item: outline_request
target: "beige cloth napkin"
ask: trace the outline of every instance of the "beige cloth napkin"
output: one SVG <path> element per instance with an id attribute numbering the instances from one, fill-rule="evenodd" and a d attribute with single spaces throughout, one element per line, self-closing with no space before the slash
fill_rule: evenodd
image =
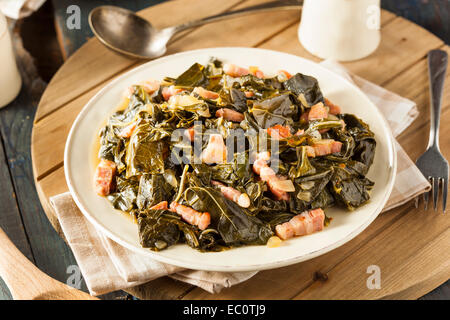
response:
<path id="1" fill-rule="evenodd" d="M 253 276 L 256 272 L 225 273 L 188 270 L 160 262 L 127 249 L 108 238 L 98 230 L 84 217 L 75 204 L 69 192 L 50 198 L 67 241 L 74 254 L 91 295 L 98 295 L 139 285 L 160 277 L 168 275 L 173 278 L 198 286 L 212 293 L 219 292 L 222 288 L 231 286 L 246 280 Z"/>
<path id="2" fill-rule="evenodd" d="M 248 272 L 226 273 L 189 270 L 166 264 L 138 254 L 123 247 L 108 238 L 93 226 L 81 213 L 72 199 L 70 192 L 51 197 L 51 202 L 54 208 L 68 243 L 74 254 L 89 290 L 94 295 L 104 294 L 113 291 L 132 287 L 166 275 L 175 279 L 198 286 L 212 293 L 218 292 L 222 289 L 242 282 L 252 277 L 257 272 Z M 419 115 L 414 103 L 356 76 L 348 74 L 343 66 L 331 61 L 324 61 L 322 65 L 334 71 L 341 74 L 361 88 L 367 95 L 380 109 L 384 115 L 388 115 L 387 120 L 395 136 L 399 134 Z M 428 183 L 398 143 L 397 142 L 398 169 L 394 189 L 384 211 L 394 208 L 412 199 L 430 188 Z"/>
<path id="3" fill-rule="evenodd" d="M 38 10 L 45 0 L 0 0 L 0 11 L 6 16 L 10 18 L 15 19 L 23 18 L 28 16 L 32 13 Z"/>

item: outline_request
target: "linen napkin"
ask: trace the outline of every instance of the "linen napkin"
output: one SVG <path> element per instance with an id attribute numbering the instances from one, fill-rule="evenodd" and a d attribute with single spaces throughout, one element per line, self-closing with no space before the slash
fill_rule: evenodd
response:
<path id="1" fill-rule="evenodd" d="M 73 252 L 90 293 L 95 296 L 118 290 L 133 287 L 167 275 L 175 279 L 198 286 L 209 292 L 214 293 L 218 292 L 222 289 L 244 281 L 252 277 L 257 272 L 226 273 L 189 270 L 163 263 L 134 252 L 118 244 L 104 235 L 101 231 L 97 230 L 82 214 L 74 202 L 69 192 L 52 197 L 51 200 L 66 239 Z"/>
<path id="2" fill-rule="evenodd" d="M 46 0 L 0 0 L 0 11 L 6 16 L 10 18 L 15 19 L 23 18 L 28 16 L 35 11 L 37 11 Z"/>
<path id="3" fill-rule="evenodd" d="M 78 209 L 69 192 L 51 197 L 51 203 L 54 208 L 67 241 L 74 254 L 91 295 L 98 295 L 122 289 L 133 287 L 163 276 L 168 276 L 175 279 L 198 286 L 212 293 L 216 293 L 223 289 L 244 281 L 254 276 L 257 272 L 246 272 L 226 273 L 189 270 L 159 262 L 151 258 L 141 255 L 123 247 L 107 237 L 87 220 Z M 399 96 L 361 78 L 348 73 L 344 67 L 336 62 L 325 60 L 322 64 L 329 69 L 342 75 L 354 83 L 379 107 L 383 114 L 387 116 L 387 120 L 395 136 L 402 132 L 419 114 L 414 102 Z M 395 143 L 398 160 L 398 168 L 393 191 L 383 212 L 405 203 L 420 194 L 430 189 L 430 185 L 399 144 Z"/>

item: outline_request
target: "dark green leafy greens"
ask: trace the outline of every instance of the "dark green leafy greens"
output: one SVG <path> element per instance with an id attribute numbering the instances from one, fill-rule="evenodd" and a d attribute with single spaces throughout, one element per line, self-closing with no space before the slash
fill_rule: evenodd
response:
<path id="1" fill-rule="evenodd" d="M 367 202 L 374 184 L 366 176 L 374 160 L 376 145 L 375 137 L 367 124 L 352 114 L 336 114 L 308 121 L 308 113 L 315 104 L 327 104 L 315 78 L 299 73 L 288 79 L 280 77 L 260 78 L 251 73 L 238 76 L 225 74 L 223 62 L 213 58 L 207 65 L 194 64 L 177 78 L 166 77 L 158 89 L 151 91 L 144 85 L 132 86 L 125 108 L 114 113 L 100 132 L 99 158 L 113 162 L 116 168 L 112 191 L 106 196 L 115 208 L 128 213 L 137 221 L 141 246 L 156 250 L 162 250 L 179 243 L 185 243 L 193 248 L 204 251 L 217 251 L 236 246 L 265 244 L 274 233 L 275 226 L 288 221 L 297 214 L 311 209 L 338 206 L 353 210 Z M 280 200 L 273 193 L 267 182 L 254 171 L 253 162 L 256 153 L 271 149 L 274 145 L 279 148 L 272 153 L 272 166 L 277 169 L 277 174 L 292 182 L 293 189 L 288 192 L 288 200 Z M 235 149 L 227 149 L 227 161 L 219 163 L 194 162 L 205 149 L 212 134 L 220 134 L 225 142 L 235 141 Z M 170 209 L 171 202 L 210 214 L 210 222 L 206 228 L 201 229 Z M 220 184 L 248 197 L 248 204 L 244 207 L 223 193 Z M 315 147 L 328 140 L 339 144 L 339 151 L 316 155 Z M 238 121 L 215 115 L 224 108 L 238 113 L 243 117 Z M 185 140 L 190 129 L 204 134 L 197 141 Z M 273 129 L 284 130 L 275 136 Z M 162 202 L 167 202 L 168 207 L 158 207 Z M 199 87 L 210 92 L 205 96 Z M 184 130 L 175 138 L 178 129 Z M 167 92 L 176 91 L 168 97 Z M 331 220 L 327 216 L 326 225 Z"/>
<path id="2" fill-rule="evenodd" d="M 319 87 L 318 81 L 313 77 L 299 73 L 298 73 L 283 83 L 285 89 L 293 93 L 298 98 L 302 105 L 306 107 L 310 107 L 315 104 L 319 102 L 323 102 L 323 96 L 321 91 Z"/>

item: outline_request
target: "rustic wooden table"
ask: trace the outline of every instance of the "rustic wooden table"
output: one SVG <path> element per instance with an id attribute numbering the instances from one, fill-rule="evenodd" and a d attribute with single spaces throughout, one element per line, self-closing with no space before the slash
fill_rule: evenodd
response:
<path id="1" fill-rule="evenodd" d="M 160 279 L 130 291 L 138 297 L 149 298 L 377 298 L 383 297 L 418 298 L 448 279 L 449 264 L 436 265 L 446 254 L 442 245 L 449 242 L 447 217 L 412 209 L 410 203 L 380 216 L 373 225 L 352 241 L 331 253 L 299 265 L 260 273 L 252 280 L 211 297 L 201 290 L 166 278 Z M 30 168 L 29 137 L 34 113 L 33 105 L 39 97 L 44 86 L 30 70 L 23 70 L 27 83 L 26 88 L 33 88 L 34 94 L 25 89 L 14 103 L 0 112 L 3 149 L 0 147 L 0 175 L 1 181 L 0 224 L 20 249 L 43 270 L 64 283 L 68 276 L 68 266 L 76 265 L 70 250 L 51 228 L 46 219 L 35 193 Z M 66 190 L 62 169 L 62 148 L 72 121 L 85 102 L 101 87 L 119 74 L 135 66 L 140 62 L 118 56 L 106 50 L 95 40 L 91 40 L 71 57 L 51 82 L 36 113 L 33 141 L 34 174 L 43 206 L 53 225 L 57 225 L 47 201 L 49 196 Z M 414 160 L 423 150 L 428 130 L 428 83 L 424 57 L 428 50 L 438 48 L 449 51 L 442 41 L 415 25 L 387 12 L 382 13 L 383 42 L 375 54 L 366 59 L 347 64 L 348 68 L 357 74 L 415 101 L 422 115 L 400 138 L 400 142 Z M 246 21 L 237 19 L 233 24 L 225 22 L 199 28 L 187 34 L 185 39 L 174 42 L 169 49 L 169 53 L 196 48 L 223 45 L 255 46 L 285 51 L 316 60 L 301 47 L 296 39 L 297 14 L 283 13 L 253 16 Z M 194 0 L 183 0 L 176 3 L 168 3 L 146 10 L 142 14 L 158 26 L 171 24 L 162 17 L 169 11 L 174 22 L 248 5 L 257 1 L 229 1 L 225 3 L 209 0 L 203 0 L 202 5 Z M 369 290 L 365 287 L 366 269 L 368 264 L 379 264 L 386 275 L 386 287 L 379 290 Z M 443 125 L 441 129 L 442 148 L 446 157 L 450 156 L 450 144 L 447 126 Z M 443 110 L 443 123 L 450 117 L 449 104 L 450 85 L 447 78 Z M 437 298 L 449 298 L 448 285 L 430 296 Z M 402 245 L 413 241 L 419 250 L 413 253 Z M 9 297 L 4 287 L 0 285 L 0 299 Z M 423 231 L 422 224 L 432 225 L 428 233 Z M 259 25 L 257 33 L 247 25 Z M 225 33 L 239 37 L 219 38 Z M 138 6 L 140 1 L 129 1 Z M 61 32 L 60 39 L 68 34 Z M 353 274 L 359 267 L 360 274 Z M 375 250 L 384 246 L 389 249 Z M 426 275 L 418 279 L 417 274 Z M 384 257 L 387 252 L 392 257 Z M 185 14 L 188 7 L 190 15 Z M 260 21 L 267 22 L 260 26 Z"/>

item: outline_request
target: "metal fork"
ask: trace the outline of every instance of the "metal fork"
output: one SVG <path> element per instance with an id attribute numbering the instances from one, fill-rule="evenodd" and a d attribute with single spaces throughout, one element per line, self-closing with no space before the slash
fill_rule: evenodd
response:
<path id="1" fill-rule="evenodd" d="M 425 210 L 427 210 L 429 198 L 431 192 L 433 198 L 434 210 L 437 211 L 439 192 L 439 186 L 442 186 L 443 208 L 443 212 L 445 213 L 447 199 L 449 167 L 447 161 L 440 152 L 439 145 L 439 131 L 441 104 L 444 83 L 448 60 L 448 56 L 446 52 L 441 50 L 433 50 L 428 53 L 428 63 L 430 86 L 431 118 L 429 142 L 426 152 L 417 159 L 416 164 L 419 169 L 429 181 L 431 185 L 431 191 L 423 194 Z M 419 197 L 416 197 L 415 202 L 416 207 L 418 209 Z"/>

